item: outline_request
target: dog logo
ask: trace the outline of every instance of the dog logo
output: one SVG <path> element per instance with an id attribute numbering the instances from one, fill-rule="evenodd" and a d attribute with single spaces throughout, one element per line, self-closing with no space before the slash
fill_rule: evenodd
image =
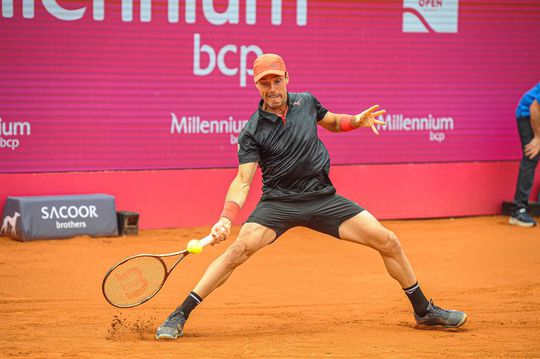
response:
<path id="1" fill-rule="evenodd" d="M 18 217 L 20 217 L 20 213 L 19 212 L 15 212 L 12 216 L 8 216 L 4 217 L 2 226 L 0 230 L 0 233 L 7 235 L 9 230 L 9 227 L 11 227 L 11 235 L 16 238 L 16 225 Z"/>
<path id="2" fill-rule="evenodd" d="M 403 32 L 419 32 L 442 33 L 458 33 L 458 4 L 459 0 L 403 0 Z"/>

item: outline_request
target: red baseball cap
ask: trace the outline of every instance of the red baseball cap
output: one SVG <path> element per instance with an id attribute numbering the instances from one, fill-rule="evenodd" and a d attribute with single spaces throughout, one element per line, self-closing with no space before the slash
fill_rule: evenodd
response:
<path id="1" fill-rule="evenodd" d="M 255 59 L 253 66 L 253 70 L 254 82 L 258 81 L 263 77 L 269 74 L 274 74 L 284 76 L 287 70 L 283 59 L 279 55 L 273 54 L 264 54 Z"/>

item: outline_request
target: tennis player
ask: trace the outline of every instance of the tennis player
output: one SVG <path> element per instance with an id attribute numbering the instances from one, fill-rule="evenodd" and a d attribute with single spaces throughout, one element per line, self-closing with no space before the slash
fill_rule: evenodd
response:
<path id="1" fill-rule="evenodd" d="M 336 114 L 329 111 L 310 93 L 291 93 L 286 90 L 289 79 L 285 63 L 281 57 L 275 54 L 263 54 L 255 60 L 253 68 L 254 81 L 262 99 L 256 112 L 252 115 L 239 136 L 238 156 L 240 165 L 236 176 L 230 185 L 220 218 L 211 230 L 215 244 L 224 240 L 229 236 L 233 220 L 246 201 L 257 166 L 261 167 L 263 180 L 263 194 L 258 204 L 242 227 L 236 240 L 208 268 L 198 283 L 185 300 L 156 330 L 156 339 L 175 339 L 182 334 L 184 325 L 192 310 L 217 288 L 227 280 L 234 270 L 259 250 L 273 242 L 289 229 L 296 226 L 304 226 L 340 239 L 368 246 L 379 252 L 390 276 L 399 283 L 412 305 L 417 324 L 423 326 L 438 326 L 446 328 L 458 328 L 466 322 L 467 316 L 463 311 L 441 309 L 425 297 L 397 236 L 385 227 L 369 212 L 354 202 L 337 194 L 329 177 L 330 161 L 328 151 L 317 135 L 317 124 L 332 132 L 348 132 L 365 126 L 378 135 L 377 126 L 385 123 L 375 119 L 386 112 L 376 105 L 356 115 Z"/>

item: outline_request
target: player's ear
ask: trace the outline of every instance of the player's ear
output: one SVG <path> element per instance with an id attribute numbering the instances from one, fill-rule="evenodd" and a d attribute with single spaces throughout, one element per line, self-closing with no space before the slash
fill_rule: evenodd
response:
<path id="1" fill-rule="evenodd" d="M 289 77 L 288 72 L 285 72 L 285 76 L 286 84 L 290 83 L 289 82 Z"/>

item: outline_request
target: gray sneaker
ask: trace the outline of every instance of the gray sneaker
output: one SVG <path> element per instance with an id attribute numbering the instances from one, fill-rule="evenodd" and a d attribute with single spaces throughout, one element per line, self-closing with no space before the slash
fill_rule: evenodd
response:
<path id="1" fill-rule="evenodd" d="M 177 307 L 175 311 L 171 313 L 167 319 L 160 325 L 156 331 L 156 339 L 176 339 L 183 334 L 183 329 L 186 319 L 183 311 L 181 307 Z"/>
<path id="2" fill-rule="evenodd" d="M 521 208 L 519 209 L 513 210 L 509 219 L 509 223 L 513 225 L 515 225 L 523 227 L 533 227 L 537 225 L 537 224 L 533 217 L 530 216 L 527 212 L 525 208 Z"/>
<path id="3" fill-rule="evenodd" d="M 446 310 L 434 305 L 431 299 L 427 309 L 428 313 L 424 317 L 420 317 L 415 314 L 415 319 L 419 327 L 430 327 L 441 326 L 448 329 L 455 329 L 461 326 L 466 322 L 467 318 L 467 314 L 463 312 L 455 310 Z"/>

